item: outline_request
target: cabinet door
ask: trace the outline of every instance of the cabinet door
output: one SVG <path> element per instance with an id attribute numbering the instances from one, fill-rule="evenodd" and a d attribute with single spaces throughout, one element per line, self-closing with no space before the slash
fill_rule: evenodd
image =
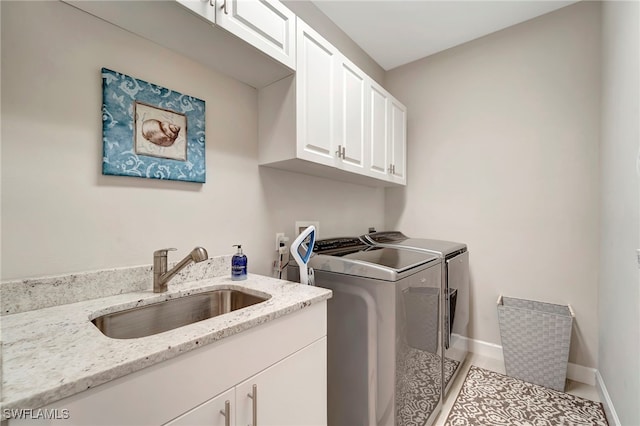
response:
<path id="1" fill-rule="evenodd" d="M 336 139 L 336 101 L 337 97 L 336 78 L 336 67 L 338 52 L 334 47 L 301 20 L 297 19 L 297 61 L 296 84 L 297 143 L 296 148 L 298 158 L 334 167 L 337 157 L 336 152 L 337 148 Z"/>
<path id="2" fill-rule="evenodd" d="M 390 116 L 390 150 L 391 176 L 393 181 L 402 184 L 406 184 L 406 108 L 395 99 L 391 99 Z"/>
<path id="3" fill-rule="evenodd" d="M 390 168 L 389 153 L 389 96 L 387 92 L 371 80 L 368 89 L 368 94 L 370 105 L 368 110 L 369 114 L 369 123 L 370 135 L 368 147 L 370 154 L 369 172 L 372 176 L 387 180 Z"/>
<path id="4" fill-rule="evenodd" d="M 277 0 L 217 0 L 216 20 L 217 24 L 295 71 L 295 14 Z"/>
<path id="5" fill-rule="evenodd" d="M 198 406 L 177 418 L 164 425 L 166 426 L 190 426 L 199 425 L 216 426 L 235 425 L 235 388 L 233 388 L 213 398 Z M 227 423 L 226 416 L 230 416 Z M 228 411 L 226 404 L 228 401 Z"/>
<path id="6" fill-rule="evenodd" d="M 338 116 L 338 149 L 342 151 L 339 157 L 340 161 L 336 163 L 340 168 L 364 175 L 365 154 L 366 126 L 365 122 L 366 116 L 366 74 L 343 57 L 338 68 L 338 91 L 339 95 Z"/>
<path id="7" fill-rule="evenodd" d="M 254 425 L 253 418 L 254 412 L 259 426 L 318 426 L 327 424 L 327 394 L 327 380 L 326 336 L 240 384 L 236 388 L 237 407 L 236 420 L 238 425 Z"/>

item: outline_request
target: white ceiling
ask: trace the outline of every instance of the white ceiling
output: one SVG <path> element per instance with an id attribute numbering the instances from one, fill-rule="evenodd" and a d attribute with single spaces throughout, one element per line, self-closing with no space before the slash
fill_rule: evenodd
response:
<path id="1" fill-rule="evenodd" d="M 468 1 L 444 0 L 311 0 L 314 4 L 348 35 L 382 67 L 388 70 L 544 14 L 576 2 L 577 1 L 542 0 L 496 1 L 474 0 Z"/>

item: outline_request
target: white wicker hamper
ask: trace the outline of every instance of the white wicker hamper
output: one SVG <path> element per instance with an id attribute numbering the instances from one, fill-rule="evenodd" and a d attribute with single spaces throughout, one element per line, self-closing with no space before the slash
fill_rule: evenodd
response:
<path id="1" fill-rule="evenodd" d="M 570 305 L 559 305 L 535 301 L 500 296 L 497 302 L 498 316 L 506 373 L 509 376 L 564 392 L 574 313 Z"/>

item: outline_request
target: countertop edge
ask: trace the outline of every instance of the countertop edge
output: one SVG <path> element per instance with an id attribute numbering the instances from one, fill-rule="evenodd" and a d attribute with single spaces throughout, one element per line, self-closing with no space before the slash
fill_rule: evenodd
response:
<path id="1" fill-rule="evenodd" d="M 29 396 L 16 399 L 0 401 L 0 418 L 4 420 L 8 418 L 6 410 L 29 409 L 36 409 L 96 387 L 140 370 L 177 357 L 190 351 L 204 347 L 209 344 L 213 343 L 297 311 L 330 298 L 332 294 L 330 290 L 322 289 L 324 292 L 306 299 L 281 308 L 220 329 L 212 331 L 174 346 L 168 346 L 167 349 L 150 354 L 143 353 L 139 358 L 131 359 L 126 362 L 68 383 L 65 383 L 36 392 Z"/>

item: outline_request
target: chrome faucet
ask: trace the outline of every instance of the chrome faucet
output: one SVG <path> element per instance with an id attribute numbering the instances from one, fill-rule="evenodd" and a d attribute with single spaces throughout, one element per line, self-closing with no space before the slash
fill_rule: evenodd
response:
<path id="1" fill-rule="evenodd" d="M 153 276 L 153 290 L 155 293 L 166 292 L 168 288 L 168 281 L 172 279 L 176 274 L 192 262 L 197 263 L 208 259 L 208 253 L 203 247 L 196 247 L 183 259 L 170 270 L 167 272 L 168 264 L 168 251 L 175 251 L 175 248 L 162 249 L 154 251 Z"/>

